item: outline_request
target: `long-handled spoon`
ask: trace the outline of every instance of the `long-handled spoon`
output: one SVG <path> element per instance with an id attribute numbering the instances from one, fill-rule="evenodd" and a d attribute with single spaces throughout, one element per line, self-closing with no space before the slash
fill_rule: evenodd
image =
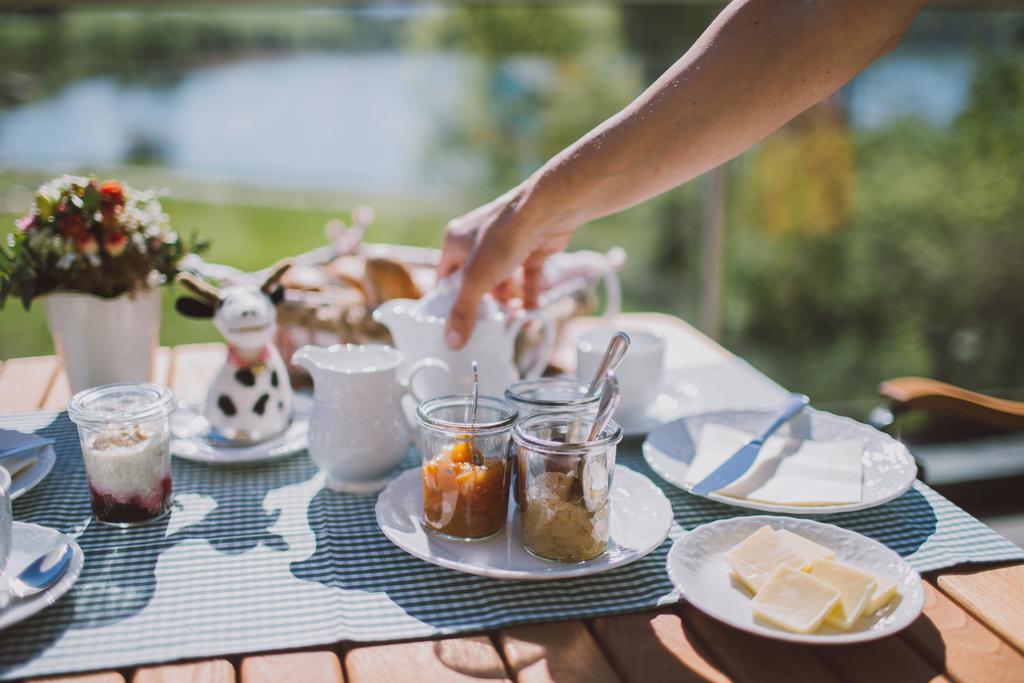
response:
<path id="1" fill-rule="evenodd" d="M 604 376 L 603 387 L 596 417 L 588 436 L 588 442 L 596 440 L 607 425 L 618 404 L 620 397 L 619 383 L 614 373 L 610 371 Z"/>
<path id="2" fill-rule="evenodd" d="M 618 331 L 611 337 L 605 352 L 591 381 L 588 386 L 587 397 L 593 397 L 600 391 L 607 373 L 614 371 L 624 356 L 630 345 L 630 338 L 624 331 Z"/>
<path id="3" fill-rule="evenodd" d="M 474 360 L 472 362 L 473 380 L 472 407 L 470 437 L 470 448 L 473 456 L 475 466 L 483 466 L 482 457 L 477 450 L 475 446 L 475 436 L 479 395 L 478 361 Z"/>

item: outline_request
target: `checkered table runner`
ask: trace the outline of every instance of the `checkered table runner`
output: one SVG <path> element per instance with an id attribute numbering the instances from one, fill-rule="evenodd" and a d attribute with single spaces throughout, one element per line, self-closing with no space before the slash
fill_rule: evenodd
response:
<path id="1" fill-rule="evenodd" d="M 527 622 L 589 617 L 647 609 L 679 600 L 665 572 L 665 558 L 672 541 L 687 528 L 748 512 L 691 496 L 661 481 L 643 462 L 638 443 L 623 443 L 618 461 L 659 483 L 673 504 L 677 523 L 667 541 L 643 560 L 598 576 L 543 583 L 505 582 L 457 573 L 415 559 L 391 544 L 376 527 L 373 497 L 339 494 L 323 489 L 321 477 L 304 454 L 261 466 L 211 467 L 178 460 L 174 463 L 175 510 L 159 523 L 124 531 L 89 523 L 89 505 L 77 434 L 64 413 L 33 413 L 0 417 L 0 427 L 39 431 L 55 439 L 59 462 L 43 484 L 14 503 L 15 520 L 42 524 L 75 534 L 87 557 L 83 574 L 73 589 L 49 609 L 0 633 L 0 678 L 31 676 L 329 643 L 341 640 L 381 641 L 474 631 Z M 900 553 L 918 570 L 927 571 L 964 563 L 1024 560 L 1024 552 L 919 482 L 904 496 L 879 508 L 821 518 L 878 539 Z M 416 453 L 411 453 L 406 465 L 416 465 Z"/>

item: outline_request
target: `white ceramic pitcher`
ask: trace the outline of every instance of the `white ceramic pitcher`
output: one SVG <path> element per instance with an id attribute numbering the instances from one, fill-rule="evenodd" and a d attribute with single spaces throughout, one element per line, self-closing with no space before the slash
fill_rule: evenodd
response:
<path id="1" fill-rule="evenodd" d="M 396 346 L 411 362 L 424 357 L 442 359 L 452 370 L 450 379 L 431 374 L 417 380 L 417 387 L 426 399 L 448 394 L 470 394 L 473 387 L 472 360 L 479 363 L 480 392 L 485 395 L 501 396 L 509 385 L 521 378 L 539 377 L 548 363 L 554 342 L 555 329 L 547 315 L 541 310 L 523 311 L 508 317 L 488 295 L 481 302 L 474 331 L 464 347 L 456 351 L 449 348 L 444 340 L 445 323 L 458 291 L 458 279 L 453 277 L 439 283 L 436 291 L 419 300 L 395 299 L 384 302 L 373 313 L 373 319 L 388 328 Z M 517 367 L 515 360 L 515 341 L 524 325 L 532 319 L 539 320 L 543 328 L 543 339 L 527 367 Z"/>
<path id="2" fill-rule="evenodd" d="M 314 406 L 309 429 L 309 451 L 311 459 L 326 474 L 326 485 L 333 490 L 354 493 L 371 493 L 382 489 L 406 455 L 411 443 L 411 428 L 402 405 L 403 398 L 409 394 L 419 403 L 421 398 L 411 392 L 409 383 L 414 376 L 430 368 L 448 374 L 448 365 L 435 358 L 422 358 L 403 369 L 404 356 L 390 346 L 345 344 L 327 347 L 303 346 L 292 357 L 292 362 L 307 369 L 314 379 Z"/>

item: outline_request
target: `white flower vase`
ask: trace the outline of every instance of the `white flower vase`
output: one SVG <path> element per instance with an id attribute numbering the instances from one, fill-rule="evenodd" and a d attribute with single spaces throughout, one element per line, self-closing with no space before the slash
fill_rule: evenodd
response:
<path id="1" fill-rule="evenodd" d="M 159 288 L 143 289 L 133 295 L 122 295 L 115 298 L 104 298 L 82 293 L 55 293 L 43 297 L 48 324 L 59 355 L 62 361 L 73 393 L 95 386 L 124 381 L 147 381 L 151 379 L 158 340 L 161 309 L 161 294 Z"/>

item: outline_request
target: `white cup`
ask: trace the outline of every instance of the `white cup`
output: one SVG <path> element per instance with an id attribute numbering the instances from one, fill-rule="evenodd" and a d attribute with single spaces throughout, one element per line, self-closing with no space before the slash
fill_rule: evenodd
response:
<path id="1" fill-rule="evenodd" d="M 12 526 L 12 515 L 10 493 L 12 482 L 10 474 L 4 467 L 0 466 L 0 589 L 5 590 L 7 583 L 5 578 L 5 572 L 11 552 L 13 531 Z"/>
<path id="2" fill-rule="evenodd" d="M 619 381 L 621 396 L 615 416 L 617 422 L 630 424 L 642 421 L 648 408 L 658 395 L 662 380 L 665 344 L 661 333 L 624 329 L 631 342 L 629 348 L 615 372 Z M 579 337 L 577 344 L 577 376 L 584 382 L 590 382 L 600 363 L 612 337 L 621 328 L 603 327 L 586 332 Z"/>
<path id="3" fill-rule="evenodd" d="M 382 489 L 406 455 L 411 444 L 411 428 L 402 405 L 403 398 L 410 395 L 419 402 L 421 398 L 410 391 L 410 382 L 415 375 L 429 367 L 449 373 L 448 365 L 435 358 L 421 358 L 403 372 L 404 355 L 390 347 L 382 345 L 348 345 L 325 347 L 305 346 L 293 354 L 292 361 L 308 369 L 314 379 L 314 408 L 310 420 L 308 449 L 311 459 L 325 473 L 327 486 L 334 490 L 355 493 L 370 493 Z"/>

